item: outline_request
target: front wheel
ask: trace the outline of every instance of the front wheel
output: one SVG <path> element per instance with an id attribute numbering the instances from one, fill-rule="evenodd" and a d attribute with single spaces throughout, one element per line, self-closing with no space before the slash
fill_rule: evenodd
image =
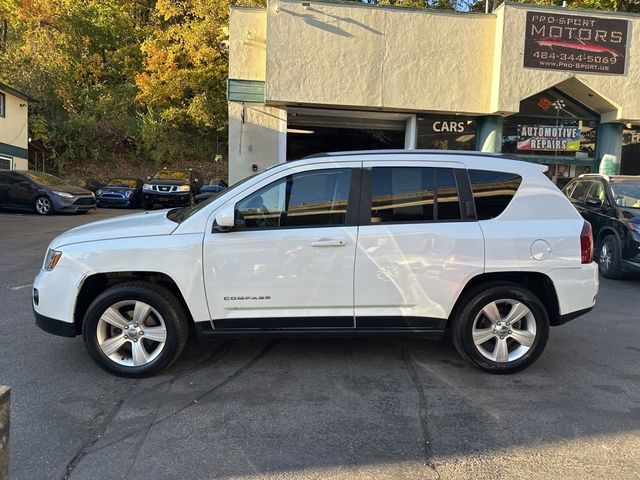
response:
<path id="1" fill-rule="evenodd" d="M 130 282 L 116 285 L 108 289 L 96 298 L 88 308 L 83 324 L 83 336 L 85 345 L 91 356 L 101 368 L 116 375 L 130 377 L 142 377 L 154 375 L 170 365 L 179 355 L 184 347 L 187 339 L 187 318 L 183 308 L 172 293 L 167 289 L 145 282 Z"/>
<path id="2" fill-rule="evenodd" d="M 53 211 L 53 206 L 51 200 L 45 196 L 41 196 L 36 199 L 35 206 L 35 210 L 37 214 L 42 215 L 50 215 Z"/>
<path id="3" fill-rule="evenodd" d="M 544 305 L 531 291 L 514 284 L 492 284 L 483 286 L 469 293 L 461 302 L 463 306 L 454 322 L 452 329 L 453 342 L 458 352 L 477 366 L 490 373 L 504 374 L 519 371 L 531 365 L 543 352 L 548 338 L 549 326 L 548 316 Z"/>
<path id="4" fill-rule="evenodd" d="M 602 240 L 598 257 L 599 269 L 603 277 L 611 279 L 618 279 L 622 277 L 622 271 L 620 257 L 620 248 L 617 240 L 614 235 L 608 235 Z"/>

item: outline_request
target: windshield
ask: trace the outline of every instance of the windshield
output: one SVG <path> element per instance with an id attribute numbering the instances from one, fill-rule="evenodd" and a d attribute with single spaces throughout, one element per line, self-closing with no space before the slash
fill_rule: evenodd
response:
<path id="1" fill-rule="evenodd" d="M 165 180 L 163 179 L 178 180 L 189 180 L 190 177 L 189 172 L 185 171 L 175 170 L 177 171 L 165 170 L 157 172 L 153 178 L 156 179 L 160 179 Z"/>
<path id="2" fill-rule="evenodd" d="M 610 185 L 615 202 L 618 206 L 634 208 L 640 208 L 640 180 L 634 181 L 615 182 L 611 180 Z"/>
<path id="3" fill-rule="evenodd" d="M 167 218 L 177 223 L 181 223 L 205 207 L 223 194 L 226 194 L 232 190 L 237 188 L 257 175 L 258 175 L 258 172 L 236 183 L 224 191 L 218 192 L 214 194 L 206 200 L 192 207 L 187 207 L 172 209 L 167 214 Z"/>
<path id="4" fill-rule="evenodd" d="M 112 179 L 107 185 L 107 186 L 116 187 L 124 187 L 135 188 L 137 185 L 137 180 L 135 179 Z"/>
<path id="5" fill-rule="evenodd" d="M 21 171 L 22 174 L 27 177 L 35 183 L 41 186 L 66 186 L 69 184 L 57 177 L 46 173 L 31 171 Z"/>

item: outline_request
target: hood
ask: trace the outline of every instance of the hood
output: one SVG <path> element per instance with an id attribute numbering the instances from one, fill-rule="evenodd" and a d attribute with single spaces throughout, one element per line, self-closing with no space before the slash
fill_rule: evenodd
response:
<path id="1" fill-rule="evenodd" d="M 191 181 L 187 180 L 183 180 L 163 179 L 153 179 L 148 181 L 145 183 L 152 185 L 189 185 Z"/>
<path id="2" fill-rule="evenodd" d="M 111 219 L 103 220 L 74 228 L 56 237 L 51 243 L 52 249 L 65 245 L 77 243 L 123 238 L 160 235 L 168 235 L 179 225 L 166 217 L 167 210 L 150 213 L 142 213 L 123 216 Z"/>
<path id="3" fill-rule="evenodd" d="M 622 207 L 618 207 L 618 218 L 621 220 L 626 220 L 635 223 L 640 223 L 640 208 Z"/>
<path id="4" fill-rule="evenodd" d="M 138 187 L 122 187 L 110 186 L 106 186 L 101 188 L 100 189 L 102 193 L 107 192 L 111 192 L 124 193 L 127 191 L 134 190 L 138 190 Z"/>
<path id="5" fill-rule="evenodd" d="M 66 184 L 64 185 L 48 186 L 44 185 L 40 187 L 50 191 L 58 191 L 67 193 L 75 195 L 91 195 L 92 192 L 83 188 L 76 186 Z"/>

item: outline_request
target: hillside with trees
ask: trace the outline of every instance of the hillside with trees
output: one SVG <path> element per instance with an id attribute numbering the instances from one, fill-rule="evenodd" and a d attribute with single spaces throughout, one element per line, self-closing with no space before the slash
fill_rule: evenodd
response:
<path id="1" fill-rule="evenodd" d="M 179 162 L 216 162 L 225 151 L 227 126 L 225 89 L 228 67 L 228 53 L 224 47 L 228 34 L 229 0 L 0 0 L 0 81 L 27 93 L 38 100 L 30 106 L 30 137 L 48 150 L 50 158 L 59 169 L 71 169 L 79 165 L 110 166 L 122 160 L 154 166 Z M 369 3 L 420 8 L 435 8 L 462 11 L 483 11 L 486 2 L 469 0 L 370 0 Z M 568 6 L 623 11 L 640 11 L 640 0 L 568 0 Z M 237 0 L 235 4 L 263 6 L 266 0 Z M 534 3 L 557 5 L 558 1 L 540 0 Z M 490 0 L 491 9 L 502 2 Z"/>

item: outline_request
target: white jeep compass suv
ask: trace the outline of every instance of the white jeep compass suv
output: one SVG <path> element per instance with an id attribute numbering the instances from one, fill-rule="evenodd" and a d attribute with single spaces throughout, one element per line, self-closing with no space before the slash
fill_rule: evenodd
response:
<path id="1" fill-rule="evenodd" d="M 545 347 L 550 326 L 559 325 L 592 309 L 598 289 L 598 268 L 592 261 L 591 227 L 536 165 L 495 155 L 444 151 L 370 151 L 320 155 L 276 166 L 233 186 L 207 202 L 194 207 L 126 216 L 77 227 L 55 238 L 49 246 L 43 267 L 34 282 L 33 303 L 37 324 L 48 332 L 71 337 L 82 334 L 89 354 L 105 370 L 123 376 L 153 375 L 172 363 L 184 348 L 190 323 L 201 338 L 271 335 L 411 335 L 437 338 L 449 332 L 459 353 L 485 371 L 508 374 L 533 364 Z"/>

